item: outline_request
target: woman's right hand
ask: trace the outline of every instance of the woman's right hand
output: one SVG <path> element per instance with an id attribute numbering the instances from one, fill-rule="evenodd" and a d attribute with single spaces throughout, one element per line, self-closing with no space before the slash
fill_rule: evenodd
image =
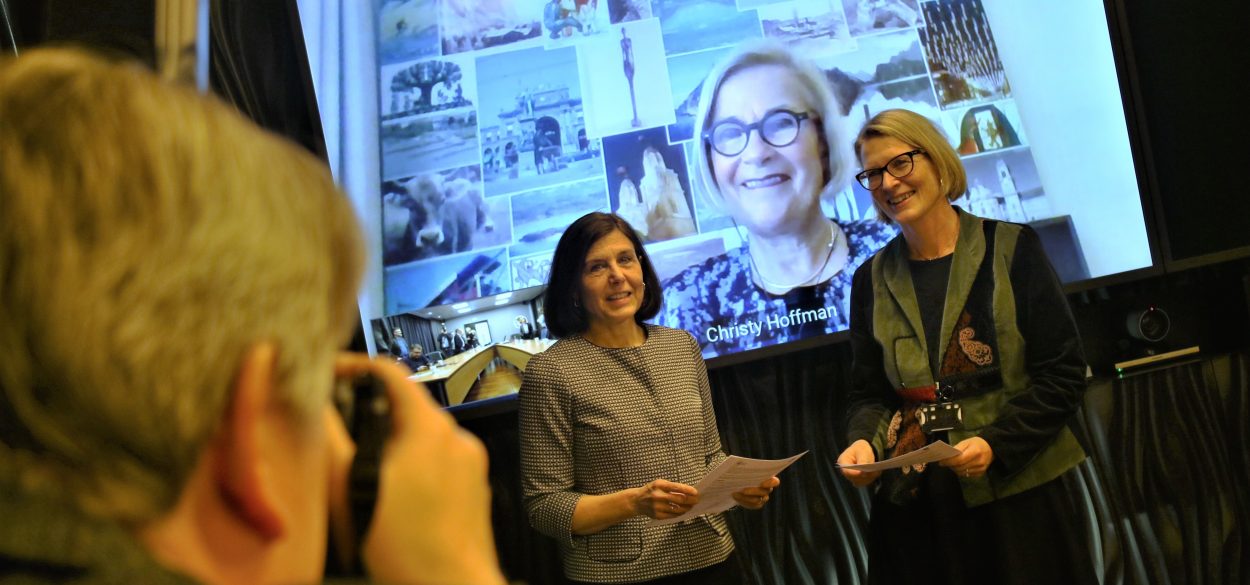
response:
<path id="1" fill-rule="evenodd" d="M 637 489 L 633 499 L 633 504 L 636 514 L 645 515 L 654 519 L 665 519 L 679 516 L 689 511 L 699 500 L 698 491 L 692 486 L 662 479 L 657 479 Z"/>
<path id="2" fill-rule="evenodd" d="M 876 462 L 875 453 L 871 445 L 866 441 L 862 439 L 856 441 L 840 454 L 837 460 L 838 465 L 851 465 L 872 463 Z M 864 471 L 852 469 L 841 468 L 841 474 L 857 487 L 865 487 L 874 482 L 880 475 L 881 471 Z"/>

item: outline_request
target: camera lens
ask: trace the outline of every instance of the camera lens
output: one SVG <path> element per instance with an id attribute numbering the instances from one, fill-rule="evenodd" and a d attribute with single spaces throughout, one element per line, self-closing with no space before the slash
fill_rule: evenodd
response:
<path id="1" fill-rule="evenodd" d="M 1129 335 L 1137 339 L 1150 342 L 1157 342 L 1163 340 L 1170 331 L 1170 318 L 1164 310 L 1156 307 L 1151 307 L 1144 310 L 1134 312 L 1129 314 L 1127 324 Z"/>

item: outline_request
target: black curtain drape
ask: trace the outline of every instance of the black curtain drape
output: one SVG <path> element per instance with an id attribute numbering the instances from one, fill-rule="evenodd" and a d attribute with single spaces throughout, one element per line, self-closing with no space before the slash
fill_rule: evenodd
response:
<path id="1" fill-rule="evenodd" d="M 1085 409 L 1078 424 L 1090 454 L 1082 479 L 1093 496 L 1090 510 L 1098 523 L 1105 584 L 1164 583 L 1248 583 L 1250 579 L 1244 560 L 1250 553 L 1250 493 L 1250 464 L 1246 443 L 1250 440 L 1250 353 L 1241 352 L 1167 367 L 1119 379 L 1096 381 L 1088 391 Z"/>
<path id="2" fill-rule="evenodd" d="M 1090 457 L 1065 479 L 1065 486 L 1082 515 L 1077 524 L 1082 526 L 1103 584 L 1217 584 L 1250 583 L 1243 559 L 1250 557 L 1250 402 L 1250 350 L 1167 367 L 1127 377 L 1092 380 L 1082 410 L 1071 424 Z M 844 414 L 850 355 L 848 344 L 835 344 L 710 371 L 717 418 L 726 452 L 749 457 L 778 458 L 806 450 L 810 453 L 781 475 L 782 485 L 762 512 L 733 511 L 728 514 L 743 570 L 759 585 L 856 584 L 866 582 L 866 528 L 870 513 L 869 492 L 851 487 L 832 467 L 844 444 Z M 521 496 L 516 412 L 507 412 L 461 422 L 484 441 L 490 454 L 495 535 L 501 562 L 509 579 L 530 584 L 564 584 L 555 542 L 529 529 Z"/>
<path id="3" fill-rule="evenodd" d="M 385 327 L 386 343 L 392 342 L 394 329 L 399 328 L 407 340 L 410 347 L 414 344 L 420 344 L 426 354 L 438 349 L 436 341 L 432 333 L 430 320 L 408 314 L 399 314 L 382 318 Z"/>
<path id="4" fill-rule="evenodd" d="M 713 400 L 726 453 L 755 458 L 778 459 L 808 450 L 808 454 L 780 476 L 782 483 L 767 506 L 758 513 L 735 509 L 727 516 L 746 571 L 756 583 L 859 583 L 867 568 L 865 536 L 869 510 L 868 493 L 845 482 L 833 466 L 845 445 L 845 396 L 849 381 L 850 344 L 838 344 L 711 371 L 709 375 L 714 390 Z"/>

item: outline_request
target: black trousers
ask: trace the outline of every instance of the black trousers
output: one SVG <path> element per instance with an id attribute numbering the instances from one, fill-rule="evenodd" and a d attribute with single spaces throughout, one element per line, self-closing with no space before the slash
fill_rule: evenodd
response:
<path id="1" fill-rule="evenodd" d="M 918 499 L 904 506 L 893 505 L 882 497 L 874 498 L 869 531 L 869 583 L 874 584 L 935 584 L 991 583 L 1008 585 L 1045 584 L 1098 584 L 1082 522 L 1060 478 L 1015 495 L 973 508 L 965 507 L 958 479 L 950 470 L 932 464 L 927 468 Z"/>

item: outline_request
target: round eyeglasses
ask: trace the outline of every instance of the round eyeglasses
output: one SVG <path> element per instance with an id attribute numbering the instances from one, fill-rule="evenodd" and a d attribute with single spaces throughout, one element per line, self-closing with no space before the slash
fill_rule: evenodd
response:
<path id="1" fill-rule="evenodd" d="M 783 147 L 792 144 L 798 137 L 801 121 L 812 117 L 806 112 L 795 112 L 782 109 L 769 112 L 759 121 L 752 124 L 746 124 L 734 119 L 726 120 L 718 123 L 702 134 L 703 139 L 718 153 L 727 157 L 737 156 L 745 150 L 752 130 L 758 130 L 761 138 L 766 143 L 775 147 Z"/>
<path id="2" fill-rule="evenodd" d="M 883 181 L 883 172 L 887 172 L 892 176 L 900 179 L 909 175 L 914 170 L 914 154 L 927 154 L 921 149 L 917 149 L 894 156 L 885 166 L 872 169 L 867 169 L 855 175 L 857 182 L 866 189 L 870 191 L 880 187 Z"/>

